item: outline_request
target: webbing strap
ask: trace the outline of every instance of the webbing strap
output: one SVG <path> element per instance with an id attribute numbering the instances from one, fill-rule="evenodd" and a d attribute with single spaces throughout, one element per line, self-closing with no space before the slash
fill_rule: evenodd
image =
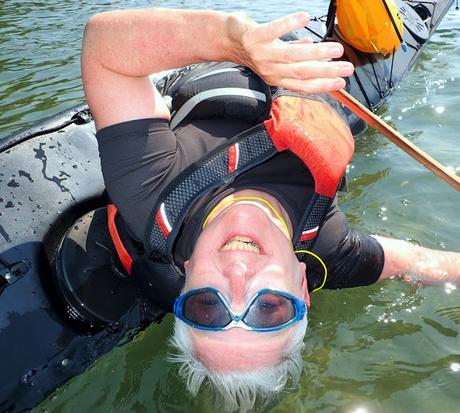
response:
<path id="1" fill-rule="evenodd" d="M 216 97 L 235 96 L 242 96 L 256 99 L 263 102 L 266 102 L 266 98 L 265 94 L 255 90 L 240 88 L 218 88 L 201 92 L 191 98 L 183 105 L 180 108 L 170 121 L 170 128 L 173 129 L 183 121 L 200 102 Z"/>
<path id="2" fill-rule="evenodd" d="M 119 259 L 127 273 L 131 276 L 131 271 L 133 260 L 124 246 L 119 235 L 118 231 L 116 226 L 115 219 L 117 213 L 117 209 L 115 205 L 109 204 L 107 207 L 107 211 L 108 227 L 110 235 L 118 255 Z"/>

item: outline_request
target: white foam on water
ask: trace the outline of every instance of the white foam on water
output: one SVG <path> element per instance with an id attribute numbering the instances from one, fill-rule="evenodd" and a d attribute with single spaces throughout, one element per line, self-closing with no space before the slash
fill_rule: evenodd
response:
<path id="1" fill-rule="evenodd" d="M 435 112 L 439 114 L 440 114 L 444 113 L 445 109 L 445 107 L 443 106 L 438 106 L 435 108 Z"/>
<path id="2" fill-rule="evenodd" d="M 444 284 L 444 291 L 447 293 L 445 294 L 450 294 L 457 289 L 456 285 L 448 282 Z"/>
<path id="3" fill-rule="evenodd" d="M 449 367 L 452 372 L 456 373 L 460 372 L 460 363 L 451 363 Z"/>
<path id="4" fill-rule="evenodd" d="M 365 409 L 361 407 L 360 407 L 356 409 L 351 412 L 352 413 L 367 413 L 369 412 Z"/>

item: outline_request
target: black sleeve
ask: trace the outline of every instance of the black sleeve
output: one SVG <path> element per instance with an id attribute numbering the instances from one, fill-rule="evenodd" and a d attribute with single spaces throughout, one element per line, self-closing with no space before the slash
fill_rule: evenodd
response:
<path id="1" fill-rule="evenodd" d="M 370 236 L 362 234 L 351 229 L 343 212 L 339 209 L 335 199 L 320 230 L 312 251 L 322 258 L 328 269 L 328 276 L 324 287 L 329 289 L 346 288 L 369 285 L 377 281 L 383 269 L 384 261 L 384 254 L 383 249 L 376 239 Z M 324 271 L 316 259 L 310 257 L 306 260 L 307 264 L 307 277 L 309 281 L 309 289 L 311 290 L 322 284 Z"/>
<path id="2" fill-rule="evenodd" d="M 156 198 L 156 191 L 167 177 L 171 175 L 178 166 L 176 161 L 176 137 L 169 127 L 168 121 L 161 119 L 141 119 L 118 124 L 107 127 L 97 132 L 97 137 L 103 175 L 107 191 L 111 200 L 117 207 L 120 213 L 127 224 L 130 231 L 140 242 L 143 238 L 146 224 Z"/>

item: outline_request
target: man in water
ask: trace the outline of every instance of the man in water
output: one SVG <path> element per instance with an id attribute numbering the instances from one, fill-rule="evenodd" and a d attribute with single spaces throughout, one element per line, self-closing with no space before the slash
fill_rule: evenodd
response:
<path id="1" fill-rule="evenodd" d="M 85 93 L 95 120 L 103 173 L 109 196 L 116 206 L 132 239 L 140 243 L 144 240 L 148 221 L 162 191 L 185 169 L 234 136 L 253 126 L 245 120 L 205 119 L 189 122 L 171 132 L 170 111 L 148 76 L 153 73 L 203 62 L 231 62 L 249 68 L 269 85 L 307 94 L 325 93 L 345 86 L 344 78 L 354 73 L 351 63 L 331 60 L 342 56 L 343 47 L 337 43 L 312 44 L 310 39 L 282 43 L 278 37 L 308 24 L 308 16 L 303 12 L 260 25 L 243 15 L 206 11 L 149 9 L 102 13 L 91 18 L 86 28 L 82 53 L 82 69 Z M 182 371 L 192 392 L 196 394 L 206 376 L 226 401 L 226 408 L 248 410 L 253 406 L 257 393 L 266 398 L 282 389 L 290 376 L 295 380 L 300 376 L 302 361 L 300 353 L 307 324 L 307 312 L 316 272 L 323 270 L 298 259 L 293 250 L 293 239 L 306 199 L 312 196 L 311 181 L 303 163 L 289 151 L 283 151 L 222 188 L 204 194 L 188 211 L 174 245 L 175 265 L 185 271 L 185 284 L 175 306 L 176 321 L 173 343 L 182 352 L 175 358 L 183 363 Z M 345 218 L 334 200 L 320 226 L 313 250 L 328 270 L 325 288 L 339 288 L 366 285 L 400 274 L 414 274 L 425 283 L 455 281 L 460 278 L 460 254 L 427 250 L 403 241 L 364 235 L 349 229 Z"/>

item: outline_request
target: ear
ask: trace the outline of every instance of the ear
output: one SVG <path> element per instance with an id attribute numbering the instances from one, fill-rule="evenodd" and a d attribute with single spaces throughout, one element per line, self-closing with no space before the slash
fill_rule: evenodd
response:
<path id="1" fill-rule="evenodd" d="M 308 307 L 310 307 L 310 298 L 308 290 L 308 282 L 306 274 L 306 264 L 303 262 L 299 262 L 299 265 L 301 273 L 301 286 L 302 290 L 304 293 L 304 299 L 307 306 Z"/>
<path id="2" fill-rule="evenodd" d="M 187 272 L 190 265 L 189 260 L 186 260 L 184 263 L 184 267 L 186 272 Z"/>

